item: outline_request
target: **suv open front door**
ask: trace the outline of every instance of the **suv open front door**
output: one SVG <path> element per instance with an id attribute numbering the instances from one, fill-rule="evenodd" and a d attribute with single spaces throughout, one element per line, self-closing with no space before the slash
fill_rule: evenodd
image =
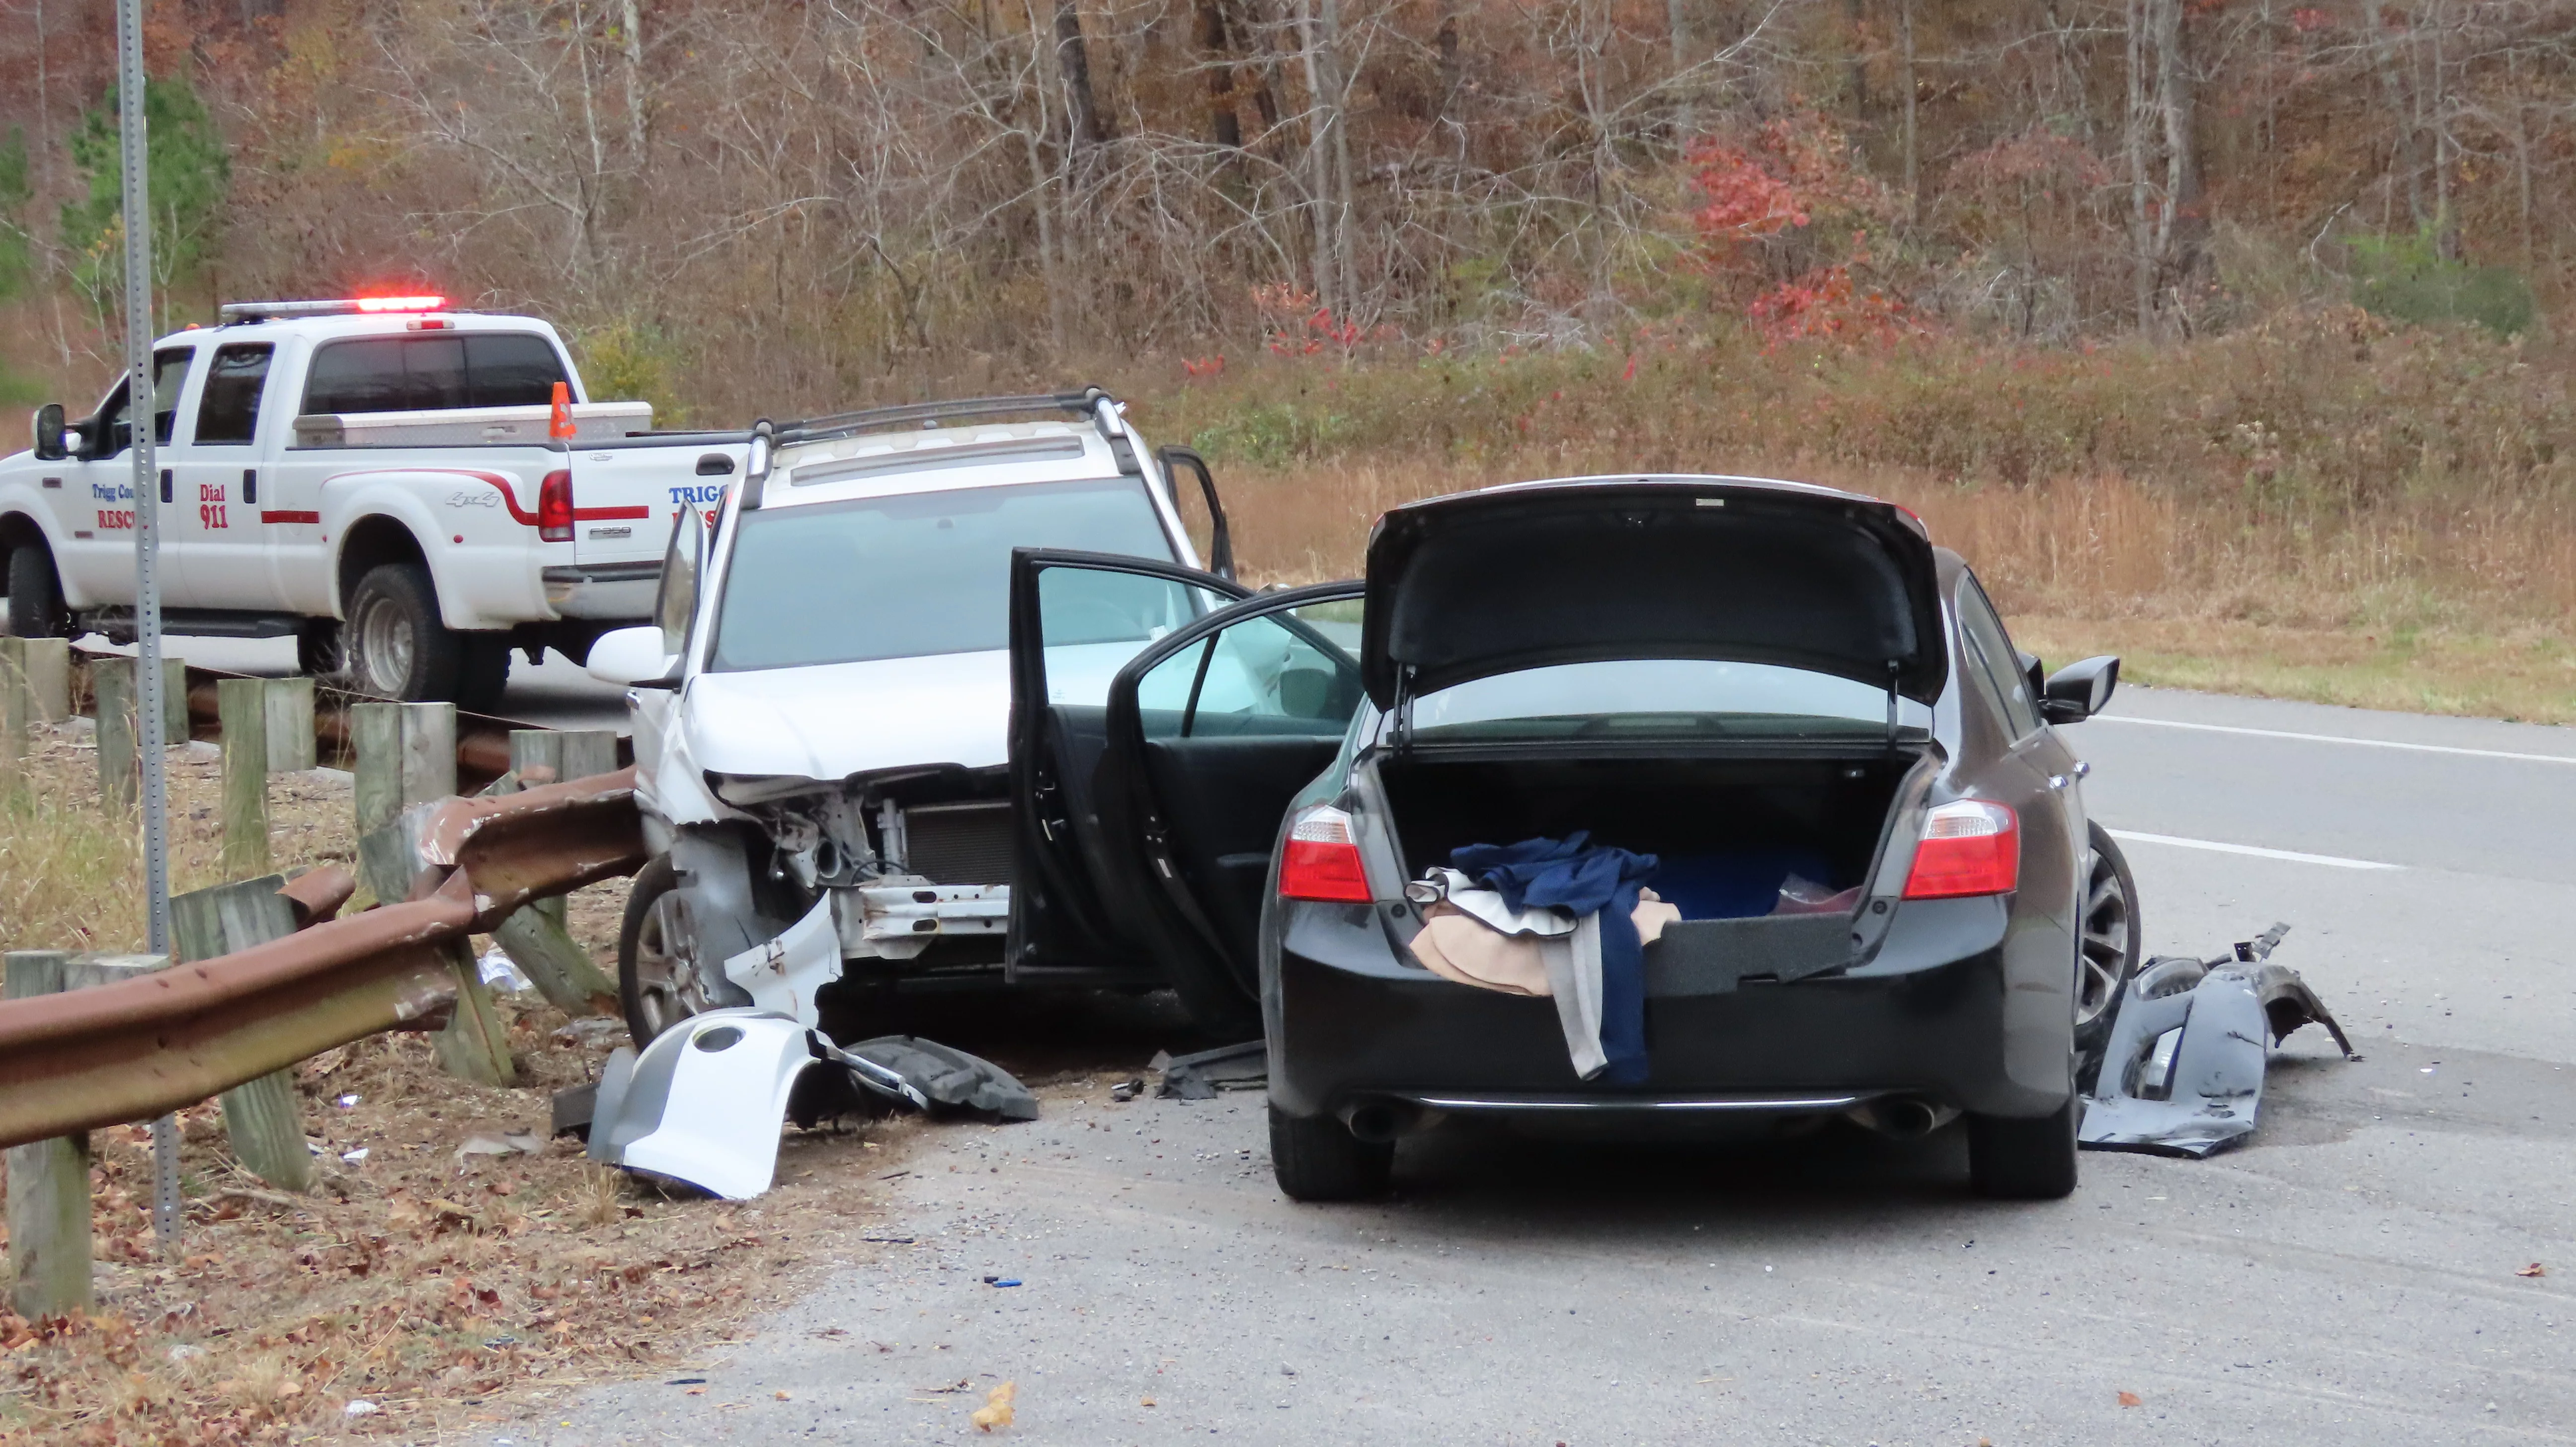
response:
<path id="1" fill-rule="evenodd" d="M 1013 902 L 1005 967 L 1010 980 L 1134 977 L 1150 951 L 1126 923 L 1136 916 L 1134 871 L 1114 868 L 1098 805 L 1099 773 L 1107 740 L 1107 701 L 1112 680 L 1140 653 L 1245 596 L 1245 589 L 1211 574 L 1127 556 L 1019 548 L 1011 561 L 1009 630 L 1012 701 L 1009 740 L 1014 822 Z"/>

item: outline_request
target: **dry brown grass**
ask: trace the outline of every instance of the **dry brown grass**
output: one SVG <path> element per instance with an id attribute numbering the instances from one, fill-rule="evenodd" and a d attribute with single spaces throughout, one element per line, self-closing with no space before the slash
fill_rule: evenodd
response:
<path id="1" fill-rule="evenodd" d="M 183 1112 L 182 1192 L 189 1206 L 180 1261 L 160 1259 L 151 1233 L 149 1132 L 141 1125 L 93 1132 L 93 1236 L 102 1292 L 98 1312 L 83 1319 L 25 1322 L 0 1309 L 0 1444 L 244 1444 L 339 1436 L 420 1440 L 519 1412 L 569 1384 L 656 1369 L 718 1344 L 749 1311 L 782 1299 L 835 1254 L 871 1250 L 853 1239 L 869 1216 L 868 1178 L 896 1158 L 919 1127 L 906 1121 L 791 1135 L 782 1148 L 779 1188 L 755 1204 L 670 1199 L 586 1162 L 573 1141 L 499 1159 L 454 1154 L 472 1133 L 548 1132 L 550 1092 L 591 1078 L 623 1029 L 580 1033 L 531 993 L 500 997 L 520 1082 L 510 1089 L 471 1085 L 441 1073 L 424 1035 L 381 1035 L 313 1058 L 296 1071 L 305 1121 L 325 1182 L 310 1198 L 283 1199 L 234 1165 L 212 1102 Z M 93 754 L 69 731 L 46 731 L 0 810 L 0 897 L 9 948 L 140 949 L 145 934 L 134 828 L 100 812 Z M 346 858 L 353 819 L 347 782 L 316 774 L 271 780 L 272 820 L 279 866 Z M 173 877 L 180 890 L 217 882 L 216 763 L 173 749 L 170 759 Z M 621 880 L 574 896 L 573 933 L 612 967 Z M 351 1418 L 351 1399 L 379 1410 Z"/>
<path id="2" fill-rule="evenodd" d="M 1744 473 L 1819 482 L 1892 499 L 1922 514 L 1936 540 L 1968 557 L 2016 625 L 2051 658 L 2079 639 L 2123 642 L 2139 679 L 2411 709 L 2576 722 L 2576 675 L 2569 672 L 2576 585 L 2576 364 L 2458 334 L 2391 331 L 2346 313 L 2286 317 L 2246 334 L 2181 346 L 2002 353 L 1948 342 L 1893 356 L 1642 349 L 1633 369 L 1605 356 L 1543 356 L 1326 368 L 1280 363 L 1174 389 L 1139 407 L 1147 426 L 1188 436 L 1220 462 L 1239 557 L 1256 581 L 1303 581 L 1354 574 L 1373 518 L 1396 503 L 1500 482 L 1637 470 Z"/>

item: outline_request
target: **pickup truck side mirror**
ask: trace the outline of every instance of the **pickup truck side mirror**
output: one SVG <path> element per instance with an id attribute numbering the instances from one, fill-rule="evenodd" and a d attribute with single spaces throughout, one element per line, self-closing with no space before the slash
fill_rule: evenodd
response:
<path id="1" fill-rule="evenodd" d="M 592 644 L 586 660 L 586 669 L 593 678 L 612 685 L 643 688 L 677 688 L 680 659 L 665 651 L 663 633 L 659 626 L 642 626 L 615 630 L 599 636 Z"/>
<path id="2" fill-rule="evenodd" d="M 35 459 L 41 461 L 62 461 L 70 455 L 66 437 L 65 410 L 60 403 L 48 403 L 37 409 L 32 418 L 32 451 Z"/>
<path id="3" fill-rule="evenodd" d="M 2046 680 L 2040 704 L 2042 716 L 2051 724 L 2077 723 L 2102 711 L 2111 699 L 2119 677 L 2120 658 L 2106 655 L 2090 658 L 2066 667 Z"/>

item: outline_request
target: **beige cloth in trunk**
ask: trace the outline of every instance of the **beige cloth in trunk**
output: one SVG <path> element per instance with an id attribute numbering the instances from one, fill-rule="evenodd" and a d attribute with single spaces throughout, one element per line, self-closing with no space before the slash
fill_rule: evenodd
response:
<path id="1" fill-rule="evenodd" d="M 1550 937 L 1519 933 L 1505 933 L 1443 900 L 1423 909 L 1424 927 L 1410 945 L 1421 962 L 1436 974 L 1461 984 L 1532 997 L 1550 997 L 1552 993 L 1544 950 Z M 1640 903 L 1631 914 L 1642 944 L 1655 943 L 1666 924 L 1680 920 L 1678 908 L 1663 902 L 1650 890 L 1640 890 Z"/>

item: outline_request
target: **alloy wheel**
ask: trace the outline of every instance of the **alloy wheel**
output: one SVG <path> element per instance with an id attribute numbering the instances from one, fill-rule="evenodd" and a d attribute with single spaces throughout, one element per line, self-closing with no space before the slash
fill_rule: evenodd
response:
<path id="1" fill-rule="evenodd" d="M 710 1008 L 711 1003 L 704 990 L 693 961 L 679 951 L 674 942 L 687 939 L 684 901 L 676 889 L 655 898 L 637 933 L 633 967 L 635 1003 L 642 1019 L 630 1023 L 647 1027 L 639 1045 L 664 1032 L 679 1021 Z"/>
<path id="2" fill-rule="evenodd" d="M 2136 964 L 2130 957 L 2131 922 L 2135 909 L 2115 860 L 2097 850 L 2088 852 L 2087 879 L 2082 913 L 2076 1003 L 2077 1028 L 2092 1024 L 2115 1004 L 2122 984 Z"/>

